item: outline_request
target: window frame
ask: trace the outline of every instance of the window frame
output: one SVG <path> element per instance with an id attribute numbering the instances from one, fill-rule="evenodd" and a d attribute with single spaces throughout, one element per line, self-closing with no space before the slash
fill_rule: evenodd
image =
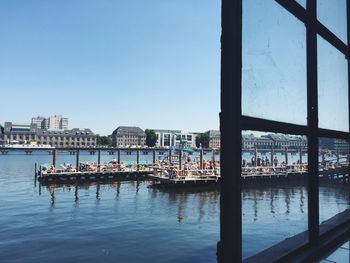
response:
<path id="1" fill-rule="evenodd" d="M 221 142 L 221 187 L 220 210 L 220 240 L 218 244 L 218 262 L 242 262 L 242 202 L 241 197 L 242 183 L 241 176 L 231 176 L 235 174 L 241 174 L 241 162 L 242 142 L 241 134 L 242 130 L 250 130 L 307 136 L 308 142 L 308 230 L 307 234 L 308 240 L 307 245 L 317 245 L 320 240 L 319 209 L 319 182 L 318 159 L 319 137 L 350 140 L 350 132 L 346 132 L 322 128 L 318 128 L 318 96 L 317 41 L 318 34 L 331 45 L 342 53 L 348 61 L 348 113 L 350 117 L 350 63 L 349 59 L 350 49 L 350 0 L 346 0 L 347 28 L 347 44 L 341 40 L 317 19 L 317 0 L 307 0 L 306 9 L 295 1 L 285 0 L 274 0 L 303 23 L 306 28 L 307 114 L 307 125 L 300 125 L 252 117 L 242 115 L 242 4 L 242 0 L 222 0 L 221 18 L 222 22 L 221 47 L 221 105 L 220 120 Z"/>

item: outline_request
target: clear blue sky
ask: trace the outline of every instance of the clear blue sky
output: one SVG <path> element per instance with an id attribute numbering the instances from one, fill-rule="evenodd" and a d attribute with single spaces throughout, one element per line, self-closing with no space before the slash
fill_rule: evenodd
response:
<path id="1" fill-rule="evenodd" d="M 219 128 L 220 89 L 220 0 L 62 0 L 58 1 L 36 0 L 1 0 L 0 5 L 0 80 L 1 102 L 0 121 L 29 122 L 31 117 L 38 115 L 62 114 L 70 119 L 70 127 L 89 128 L 99 134 L 110 134 L 118 125 L 132 125 L 149 128 L 180 129 L 186 131 L 202 131 Z M 282 8 L 273 0 L 244 0 L 243 35 L 243 114 L 302 124 L 306 124 L 306 31 L 304 25 Z M 320 127 L 348 130 L 346 60 L 341 54 L 319 38 L 319 97 Z M 344 1 L 318 0 L 318 18 L 344 41 L 346 40 Z M 298 0 L 304 7 L 306 0 Z"/>
<path id="2" fill-rule="evenodd" d="M 179 129 L 186 131 L 201 131 L 219 128 L 220 60 L 220 0 L 154 0 L 150 1 L 134 0 L 62 0 L 58 1 L 36 0 L 1 0 L 0 5 L 0 80 L 1 100 L 0 123 L 11 121 L 25 123 L 38 114 L 46 116 L 54 114 L 61 114 L 70 118 L 70 127 L 89 128 L 99 134 L 110 134 L 118 125 L 135 125 L 144 128 L 156 128 Z"/>

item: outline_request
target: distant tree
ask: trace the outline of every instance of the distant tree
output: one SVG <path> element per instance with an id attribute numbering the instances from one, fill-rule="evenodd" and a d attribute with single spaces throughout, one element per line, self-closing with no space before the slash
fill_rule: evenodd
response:
<path id="1" fill-rule="evenodd" d="M 146 135 L 146 145 L 150 147 L 156 146 L 155 145 L 158 139 L 158 135 L 156 134 L 154 130 L 150 129 L 146 129 L 145 131 Z"/>
<path id="2" fill-rule="evenodd" d="M 201 134 L 198 134 L 195 139 L 195 143 L 197 148 L 199 148 L 201 145 Z"/>
<path id="3" fill-rule="evenodd" d="M 209 146 L 209 133 L 203 133 L 199 134 L 196 138 L 196 146 L 197 148 L 201 147 L 204 148 L 208 148 Z"/>
<path id="4" fill-rule="evenodd" d="M 97 135 L 97 145 L 107 146 L 111 145 L 112 141 L 110 136 L 103 136 Z"/>

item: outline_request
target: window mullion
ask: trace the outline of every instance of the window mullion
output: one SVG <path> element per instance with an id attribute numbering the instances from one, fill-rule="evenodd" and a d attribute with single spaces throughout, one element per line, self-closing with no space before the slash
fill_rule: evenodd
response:
<path id="1" fill-rule="evenodd" d="M 310 244 L 317 244 L 319 239 L 319 187 L 318 164 L 318 99 L 317 76 L 317 38 L 316 25 L 317 21 L 316 16 L 316 0 L 307 0 L 307 7 L 308 19 L 306 24 L 307 28 L 307 104 L 307 113 L 309 134 L 308 135 L 308 169 L 309 173 L 308 182 L 308 215 L 309 237 Z"/>

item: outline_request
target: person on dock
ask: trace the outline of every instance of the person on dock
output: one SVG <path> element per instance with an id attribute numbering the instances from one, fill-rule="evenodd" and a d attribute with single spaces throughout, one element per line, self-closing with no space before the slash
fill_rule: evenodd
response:
<path id="1" fill-rule="evenodd" d="M 254 155 L 251 159 L 251 163 L 253 167 L 257 165 L 255 163 L 255 158 Z"/>
<path id="2" fill-rule="evenodd" d="M 274 166 L 278 166 L 278 163 L 277 156 L 275 156 L 274 160 L 273 163 L 274 161 Z"/>
<path id="3" fill-rule="evenodd" d="M 246 160 L 244 158 L 242 162 L 242 167 L 245 167 L 246 165 Z"/>
<path id="4" fill-rule="evenodd" d="M 257 161 L 257 166 L 261 166 L 261 160 L 260 156 L 258 156 Z"/>
<path id="5" fill-rule="evenodd" d="M 47 173 L 55 173 L 56 171 L 56 169 L 54 165 L 50 165 L 52 166 L 48 169 Z"/>
<path id="6" fill-rule="evenodd" d="M 266 155 L 265 160 L 265 164 L 266 166 L 270 166 L 270 162 L 268 157 Z"/>

